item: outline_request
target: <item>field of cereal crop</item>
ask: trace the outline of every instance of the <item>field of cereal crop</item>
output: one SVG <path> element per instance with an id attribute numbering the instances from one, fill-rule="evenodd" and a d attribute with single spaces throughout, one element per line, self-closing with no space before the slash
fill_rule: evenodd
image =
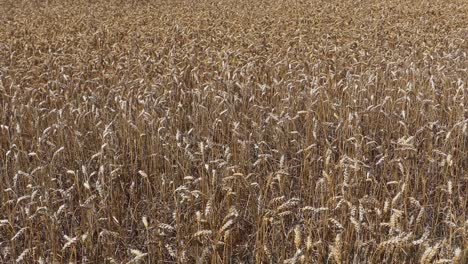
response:
<path id="1" fill-rule="evenodd" d="M 295 0 L 103 1 L 68 0 L 30 1 L 0 0 L 0 263 L 398 263 L 468 263 L 468 1 L 376 0 Z"/>

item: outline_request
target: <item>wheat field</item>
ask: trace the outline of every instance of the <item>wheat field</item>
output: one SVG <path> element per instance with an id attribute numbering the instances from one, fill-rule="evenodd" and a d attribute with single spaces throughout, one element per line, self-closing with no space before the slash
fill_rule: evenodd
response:
<path id="1" fill-rule="evenodd" d="M 0 0 L 0 263 L 398 263 L 468 263 L 468 55 L 468 1 L 376 0 L 295 0 L 103 1 L 66 0 L 28 1 Z"/>

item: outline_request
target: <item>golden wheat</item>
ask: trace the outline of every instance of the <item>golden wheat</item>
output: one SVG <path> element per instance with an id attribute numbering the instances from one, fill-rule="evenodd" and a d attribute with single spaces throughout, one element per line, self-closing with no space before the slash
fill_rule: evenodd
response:
<path id="1" fill-rule="evenodd" d="M 236 0 L 165 1 L 77 0 L 19 1 L 1 0 L 0 13 L 0 263 L 456 263 L 468 263 L 468 97 L 468 2 L 463 0 L 408 1 Z"/>

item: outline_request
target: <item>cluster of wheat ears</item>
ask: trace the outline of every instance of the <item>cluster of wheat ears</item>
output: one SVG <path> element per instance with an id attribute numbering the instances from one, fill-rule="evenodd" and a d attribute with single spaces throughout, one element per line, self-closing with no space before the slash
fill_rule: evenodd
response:
<path id="1" fill-rule="evenodd" d="M 0 263 L 378 263 L 444 263 L 465 264 L 468 260 L 468 88 L 468 0 L 405 1 L 297 0 L 102 1 L 67 0 L 27 1 L 1 0 L 0 11 Z"/>

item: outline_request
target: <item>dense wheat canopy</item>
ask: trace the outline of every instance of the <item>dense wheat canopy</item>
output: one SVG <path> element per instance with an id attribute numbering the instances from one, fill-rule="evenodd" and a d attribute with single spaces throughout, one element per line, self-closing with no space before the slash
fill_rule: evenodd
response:
<path id="1" fill-rule="evenodd" d="M 0 0 L 0 263 L 424 263 L 468 263 L 468 56 L 468 0 L 405 1 L 297 0 L 273 1 L 243 0 L 155 1 L 24 1 Z"/>

